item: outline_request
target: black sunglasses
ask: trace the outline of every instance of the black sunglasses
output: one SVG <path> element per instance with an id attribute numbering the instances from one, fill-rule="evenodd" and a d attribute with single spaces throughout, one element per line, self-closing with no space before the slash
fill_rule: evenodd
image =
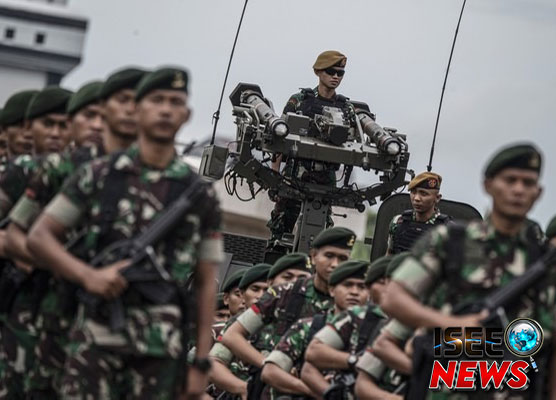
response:
<path id="1" fill-rule="evenodd" d="M 329 75 L 331 76 L 338 75 L 338 77 L 342 77 L 345 73 L 345 70 L 341 70 L 330 67 L 331 68 L 324 69 L 324 72 Z"/>

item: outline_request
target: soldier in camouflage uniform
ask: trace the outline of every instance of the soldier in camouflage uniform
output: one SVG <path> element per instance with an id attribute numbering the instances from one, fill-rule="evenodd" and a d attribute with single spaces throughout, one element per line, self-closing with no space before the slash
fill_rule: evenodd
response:
<path id="1" fill-rule="evenodd" d="M 117 127 L 113 115 L 122 112 L 118 108 L 120 102 L 114 101 L 115 96 L 123 92 L 134 92 L 134 88 L 145 72 L 134 68 L 121 70 L 109 76 L 105 83 L 93 82 L 86 84 L 73 95 L 67 104 L 67 112 L 71 120 L 72 135 L 76 149 L 66 151 L 60 154 L 52 153 L 42 158 L 31 178 L 26 190 L 10 213 L 11 223 L 9 227 L 9 244 L 12 251 L 17 251 L 17 256 L 27 260 L 30 256 L 26 246 L 26 233 L 40 212 L 60 189 L 65 179 L 73 173 L 79 165 L 102 155 L 106 152 L 111 153 L 121 150 L 119 141 L 110 139 Z M 35 351 L 37 359 L 26 381 L 26 390 L 36 398 L 40 395 L 47 398 L 52 397 L 52 391 L 58 391 L 65 358 L 65 347 L 67 343 L 68 331 L 74 318 L 76 299 L 71 298 L 71 292 L 67 283 L 53 277 L 43 271 L 44 293 L 38 309 L 36 327 L 39 338 Z M 101 91 L 104 96 L 104 103 L 110 102 L 111 106 L 105 111 L 100 98 Z M 74 233 L 68 235 L 70 241 L 77 242 L 80 234 Z M 112 125 L 106 126 L 105 115 Z"/>
<path id="2" fill-rule="evenodd" d="M 302 114 L 313 119 L 316 114 L 322 114 L 323 107 L 338 107 L 344 112 L 346 119 L 352 120 L 354 115 L 353 108 L 345 97 L 336 93 L 336 89 L 340 84 L 343 78 L 347 57 L 337 51 L 325 51 L 318 56 L 313 66 L 313 70 L 319 79 L 319 85 L 313 89 L 304 89 L 290 97 L 283 111 L 284 115 L 290 112 Z M 334 186 L 336 182 L 336 175 L 337 165 L 291 159 L 284 159 L 280 157 L 273 165 L 274 169 L 279 170 L 281 160 L 286 163 L 284 174 L 308 182 Z M 267 225 L 271 232 L 270 246 L 274 246 L 275 240 L 280 240 L 283 234 L 292 232 L 301 209 L 301 203 L 297 200 L 279 198 L 273 199 L 276 203 L 275 207 L 271 213 L 271 218 Z M 320 137 L 319 131 L 312 121 L 308 134 L 314 137 Z M 326 226 L 334 225 L 330 217 Z"/>
<path id="3" fill-rule="evenodd" d="M 389 226 L 389 230 L 387 254 L 397 254 L 401 252 L 408 251 L 418 238 L 428 230 L 439 224 L 444 224 L 450 222 L 450 217 L 439 212 L 438 205 L 442 197 L 440 193 L 440 187 L 442 180 L 441 176 L 432 172 L 423 172 L 412 179 L 408 186 L 412 208 L 393 218 Z"/>
<path id="4" fill-rule="evenodd" d="M 328 310 L 327 314 L 318 318 L 308 317 L 300 320 L 293 324 L 281 338 L 265 361 L 261 376 L 264 382 L 273 387 L 272 393 L 273 399 L 287 393 L 310 396 L 322 394 L 328 388 L 328 383 L 319 371 L 311 375 L 309 379 L 302 381 L 300 375 L 304 360 L 305 351 L 309 342 L 318 329 L 323 327 L 325 322 L 332 320 L 333 316 L 353 306 L 361 306 L 369 301 L 369 289 L 364 280 L 369 264 L 367 262 L 354 260 L 341 263 L 330 275 L 328 283 L 330 293 L 334 300 L 334 307 Z"/>
<path id="5" fill-rule="evenodd" d="M 332 299 L 328 292 L 328 278 L 337 265 L 349 258 L 355 239 L 355 234 L 347 228 L 332 228 L 322 232 L 315 238 L 311 252 L 311 260 L 314 267 L 314 274 L 311 278 L 301 279 L 292 284 L 284 286 L 271 288 L 258 302 L 245 311 L 223 336 L 222 342 L 240 359 L 256 368 L 262 368 L 265 356 L 264 352 L 270 352 L 280 338 L 294 322 L 301 318 L 325 311 L 333 305 Z M 250 336 L 258 334 L 264 327 L 272 332 L 259 339 L 264 341 L 258 350 L 247 340 Z"/>
<path id="6" fill-rule="evenodd" d="M 330 322 L 317 333 L 309 344 L 305 356 L 307 361 L 320 370 L 331 370 L 335 372 L 337 377 L 340 374 L 355 375 L 355 366 L 366 345 L 377 333 L 379 328 L 383 325 L 386 318 L 379 305 L 368 302 L 363 305 L 356 305 L 334 316 Z M 378 259 L 366 271 L 364 283 L 369 289 L 376 280 L 384 277 L 387 265 L 384 260 Z M 342 388 L 343 392 L 349 388 Z M 350 386 L 349 391 L 354 389 Z"/>
<path id="7" fill-rule="evenodd" d="M 66 177 L 74 171 L 76 164 L 95 158 L 101 149 L 102 137 L 105 133 L 106 129 L 97 93 L 102 86 L 102 82 L 93 82 L 85 85 L 68 100 L 67 112 L 71 120 L 71 136 L 77 149 L 67 150 L 62 153 L 50 153 L 39 161 L 29 180 L 27 188 L 10 213 L 11 224 L 8 228 L 8 243 L 12 254 L 23 260 L 28 260 L 35 266 L 41 267 L 28 252 L 26 245 L 26 233 L 42 209 L 58 191 Z M 41 271 L 41 277 L 37 281 L 37 288 L 39 292 L 35 297 L 35 304 L 39 303 L 35 325 L 38 341 L 35 347 L 35 361 L 27 376 L 24 390 L 34 399 L 55 397 L 55 389 L 59 383 L 64 362 L 67 333 L 73 317 L 67 307 L 60 303 L 58 292 L 58 281 L 46 271 Z"/>
<path id="8" fill-rule="evenodd" d="M 413 334 L 413 329 L 405 326 L 396 320 L 390 319 L 381 330 L 379 335 L 366 348 L 356 365 L 358 372 L 355 390 L 356 396 L 362 400 L 384 399 L 393 400 L 402 400 L 401 395 L 390 393 L 399 388 L 406 376 L 410 375 L 412 371 L 412 361 L 410 357 L 404 350 L 405 345 Z M 394 272 L 409 255 L 409 252 L 402 252 L 391 258 L 386 269 L 384 289 L 381 290 L 380 303 L 384 294 L 385 288 Z"/>
<path id="9" fill-rule="evenodd" d="M 187 327 L 182 318 L 191 300 L 181 292 L 164 304 L 154 304 L 139 295 L 134 284 L 126 281 L 120 272 L 130 261 L 114 259 L 112 264 L 99 268 L 92 267 L 87 263 L 109 244 L 135 236 L 159 215 L 161 211 L 197 179 L 194 172 L 177 155 L 174 148 L 174 139 L 180 127 L 188 120 L 190 113 L 187 103 L 188 72 L 174 68 L 161 68 L 144 76 L 138 85 L 136 93 L 139 134 L 138 143 L 126 150 L 84 165 L 67 180 L 61 192 L 51 201 L 30 232 L 28 242 L 32 251 L 54 271 L 69 280 L 76 282 L 88 292 L 107 300 L 121 297 L 125 310 L 123 331 L 111 332 L 103 303 L 97 307 L 81 305 L 70 337 L 71 349 L 62 382 L 62 397 L 66 399 L 173 399 L 183 392 L 179 376 L 185 369 L 184 345 L 187 341 L 183 334 Z M 191 210 L 168 236 L 169 240 L 153 244 L 154 257 L 179 290 L 191 273 L 195 273 L 197 353 L 187 377 L 186 396 L 200 396 L 205 389 L 210 362 L 207 358 L 214 307 L 216 266 L 223 258 L 218 202 L 212 190 L 203 188 L 195 210 Z M 87 230 L 83 261 L 66 251 L 59 240 L 67 230 L 82 228 Z M 105 198 L 113 202 L 114 212 L 107 221 L 107 204 Z M 105 190 L 118 190 L 107 198 Z M 120 182 L 109 182 L 116 177 Z"/>
<path id="10" fill-rule="evenodd" d="M 25 116 L 27 129 L 33 134 L 35 157 L 23 155 L 16 158 L 8 164 L 6 171 L 0 179 L 0 214 L 4 217 L 21 196 L 39 162 L 41 156 L 49 152 L 60 152 L 71 142 L 71 132 L 66 112 L 66 108 L 71 92 L 57 87 L 49 87 L 34 95 L 29 103 Z M 21 279 L 20 287 L 7 312 L 2 338 L 7 360 L 6 376 L 3 382 L 6 386 L 7 398 L 13 397 L 21 397 L 24 390 L 24 383 L 25 373 L 34 363 L 34 347 L 36 340 L 36 331 L 33 324 L 36 312 L 36 302 L 35 295 L 38 290 L 39 274 L 32 271 L 29 260 L 21 260 L 9 253 L 15 266 L 9 268 L 20 268 L 27 276 Z M 6 247 L 7 252 L 12 249 Z"/>
<path id="11" fill-rule="evenodd" d="M 228 320 L 216 342 L 210 352 L 210 356 L 214 359 L 213 369 L 210 377 L 212 382 L 219 388 L 230 394 L 246 396 L 246 392 L 247 386 L 246 382 L 249 377 L 249 367 L 233 354 L 222 342 L 222 337 L 230 326 L 236 321 L 239 315 L 237 315 Z M 310 276 L 310 268 L 308 268 L 306 255 L 299 253 L 292 253 L 282 257 L 276 261 L 266 276 L 267 286 L 271 286 L 275 287 L 286 284 L 301 278 Z M 271 332 L 271 328 L 267 327 L 262 330 L 259 335 L 250 336 L 250 341 L 257 350 L 262 350 L 265 339 Z M 260 291 L 253 295 L 245 292 L 245 304 L 246 308 L 250 308 L 265 293 Z"/>
<path id="12" fill-rule="evenodd" d="M 540 196 L 542 189 L 539 182 L 541 167 L 541 155 L 534 145 L 527 144 L 516 144 L 505 148 L 495 154 L 486 167 L 484 174 L 484 188 L 492 199 L 492 213 L 483 221 L 475 221 L 463 226 L 441 226 L 432 231 L 418 241 L 407 258 L 393 276 L 382 305 L 387 313 L 408 326 L 429 328 L 465 327 L 480 326 L 483 319 L 487 317 L 487 312 L 457 316 L 450 314 L 454 307 L 463 302 L 481 299 L 494 290 L 507 284 L 515 278 L 527 273 L 527 268 L 545 252 L 545 245 L 542 232 L 528 229 L 527 214 Z M 538 286 L 522 295 L 511 307 L 507 307 L 505 311 L 509 321 L 519 317 L 534 318 L 543 328 L 545 336 L 545 346 L 535 357 L 540 370 L 548 374 L 553 397 L 556 371 L 546 363 L 556 347 L 547 345 L 553 341 L 554 321 L 554 294 L 556 290 L 555 276 L 551 273 Z M 531 399 L 535 398 L 533 391 L 542 389 L 542 373 L 535 374 L 527 373 L 532 383 L 525 392 L 488 392 L 469 394 L 461 392 L 454 393 L 430 392 L 427 398 L 442 399 L 492 398 Z"/>

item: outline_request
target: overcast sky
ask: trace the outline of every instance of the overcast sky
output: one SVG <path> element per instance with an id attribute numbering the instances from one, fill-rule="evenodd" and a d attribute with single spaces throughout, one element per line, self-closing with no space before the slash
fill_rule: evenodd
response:
<path id="1" fill-rule="evenodd" d="M 411 153 L 410 167 L 419 172 L 426 168 L 442 83 L 462 0 L 250 0 L 239 39 L 222 109 L 219 134 L 233 138 L 235 132 L 228 95 L 239 81 L 257 83 L 280 112 L 290 95 L 302 87 L 316 86 L 317 81 L 311 68 L 316 56 L 323 50 L 338 49 L 348 56 L 347 72 L 339 91 L 352 99 L 368 102 L 381 125 L 395 127 L 407 134 Z M 535 143 L 545 152 L 544 179 L 545 192 L 531 215 L 544 226 L 556 212 L 556 178 L 551 174 L 556 168 L 556 81 L 556 3 L 552 0 L 468 0 L 448 81 L 440 124 L 433 168 L 445 178 L 441 189 L 445 198 L 470 203 L 483 213 L 489 208 L 489 201 L 482 191 L 481 174 L 485 162 L 496 149 L 511 142 L 529 140 Z M 191 72 L 191 101 L 195 116 L 179 136 L 184 141 L 207 138 L 212 131 L 211 117 L 217 106 L 229 54 L 244 0 L 72 0 L 69 6 L 90 19 L 83 61 L 62 83 L 73 89 L 88 80 L 102 78 L 115 69 L 130 64 L 152 67 L 171 64 L 186 66 Z"/>

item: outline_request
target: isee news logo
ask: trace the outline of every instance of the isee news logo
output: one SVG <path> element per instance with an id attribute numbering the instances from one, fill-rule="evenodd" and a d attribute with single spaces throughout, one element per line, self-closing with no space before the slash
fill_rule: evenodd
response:
<path id="1" fill-rule="evenodd" d="M 525 390 L 529 384 L 529 378 L 527 372 L 531 366 L 537 372 L 537 366 L 532 356 L 542 348 L 543 338 L 543 330 L 536 321 L 529 319 L 517 319 L 509 324 L 505 329 L 499 328 L 478 327 L 474 328 L 448 328 L 444 330 L 436 328 L 434 332 L 434 361 L 429 386 L 429 390 L 439 390 L 445 387 L 451 390 L 467 391 L 509 388 L 513 390 Z M 528 356 L 528 360 L 518 358 Z"/>

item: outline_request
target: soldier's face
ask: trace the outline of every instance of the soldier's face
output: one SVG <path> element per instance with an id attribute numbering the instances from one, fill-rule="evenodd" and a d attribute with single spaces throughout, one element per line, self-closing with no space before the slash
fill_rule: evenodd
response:
<path id="1" fill-rule="evenodd" d="M 283 271 L 274 277 L 271 283 L 272 286 L 278 286 L 289 282 L 293 282 L 301 278 L 308 277 L 311 275 L 309 271 L 305 271 L 296 269 L 288 269 Z"/>
<path id="2" fill-rule="evenodd" d="M 343 78 L 343 75 L 339 77 L 339 73 L 343 73 L 340 71 L 344 71 L 344 67 L 334 67 L 336 66 L 325 69 L 327 70 L 319 70 L 314 72 L 319 78 L 319 83 L 330 89 L 336 89 L 340 84 Z"/>
<path id="3" fill-rule="evenodd" d="M 103 111 L 100 104 L 90 104 L 82 109 L 73 116 L 72 123 L 73 136 L 77 146 L 100 145 L 102 144 L 102 138 L 107 129 Z"/>
<path id="4" fill-rule="evenodd" d="M 188 119 L 190 114 L 190 110 L 187 106 L 187 94 L 183 92 L 174 90 L 154 90 L 146 95 L 138 104 L 138 117 L 140 132 L 150 139 L 160 142 L 173 142 L 176 134 L 180 128 Z"/>
<path id="5" fill-rule="evenodd" d="M 104 106 L 105 119 L 109 129 L 113 134 L 128 138 L 135 138 L 137 135 L 137 119 L 135 97 L 135 91 L 131 89 L 123 89 L 116 92 L 105 101 Z"/>
<path id="6" fill-rule="evenodd" d="M 410 192 L 410 198 L 413 209 L 418 213 L 426 213 L 430 211 L 436 207 L 441 198 L 439 191 L 435 189 L 413 188 Z"/>
<path id="7" fill-rule="evenodd" d="M 239 288 L 235 288 L 229 292 L 224 294 L 223 297 L 224 304 L 227 305 L 231 316 L 233 316 L 245 310 L 245 306 L 243 297 L 241 292 Z"/>
<path id="8" fill-rule="evenodd" d="M 243 297 L 244 303 L 245 308 L 249 308 L 253 304 L 267 291 L 268 285 L 266 282 L 255 282 L 248 286 L 243 293 Z"/>
<path id="9" fill-rule="evenodd" d="M 525 217 L 542 193 L 542 188 L 539 183 L 539 175 L 537 172 L 523 169 L 513 168 L 506 168 L 498 173 L 492 178 L 485 180 L 484 185 L 486 192 L 493 197 L 493 212 L 505 218 L 512 220 L 521 220 Z"/>
<path id="10" fill-rule="evenodd" d="M 330 288 L 330 294 L 334 299 L 335 304 L 338 309 L 342 311 L 353 306 L 365 304 L 369 299 L 369 289 L 363 279 L 349 278 Z"/>
<path id="11" fill-rule="evenodd" d="M 33 150 L 33 135 L 27 127 L 23 122 L 17 124 L 5 127 L 5 131 L 7 135 L 8 145 L 9 150 L 12 155 L 30 154 Z"/>
<path id="12" fill-rule="evenodd" d="M 52 113 L 33 119 L 30 123 L 30 130 L 34 139 L 34 149 L 37 154 L 41 154 L 51 152 L 60 152 L 72 141 L 72 132 L 67 114 L 56 114 Z"/>
<path id="13" fill-rule="evenodd" d="M 312 263 L 315 267 L 315 273 L 322 279 L 327 282 L 332 271 L 341 263 L 348 260 L 351 254 L 351 250 L 330 246 L 324 246 L 320 248 L 312 250 L 311 259 Z"/>
<path id="14" fill-rule="evenodd" d="M 227 308 L 223 308 L 215 311 L 214 321 L 217 322 L 224 322 L 228 320 L 230 316 L 230 312 Z"/>
<path id="15" fill-rule="evenodd" d="M 6 132 L 2 129 L 1 131 L 0 129 L 0 157 L 6 157 L 8 153 L 8 145 L 7 136 Z"/>

